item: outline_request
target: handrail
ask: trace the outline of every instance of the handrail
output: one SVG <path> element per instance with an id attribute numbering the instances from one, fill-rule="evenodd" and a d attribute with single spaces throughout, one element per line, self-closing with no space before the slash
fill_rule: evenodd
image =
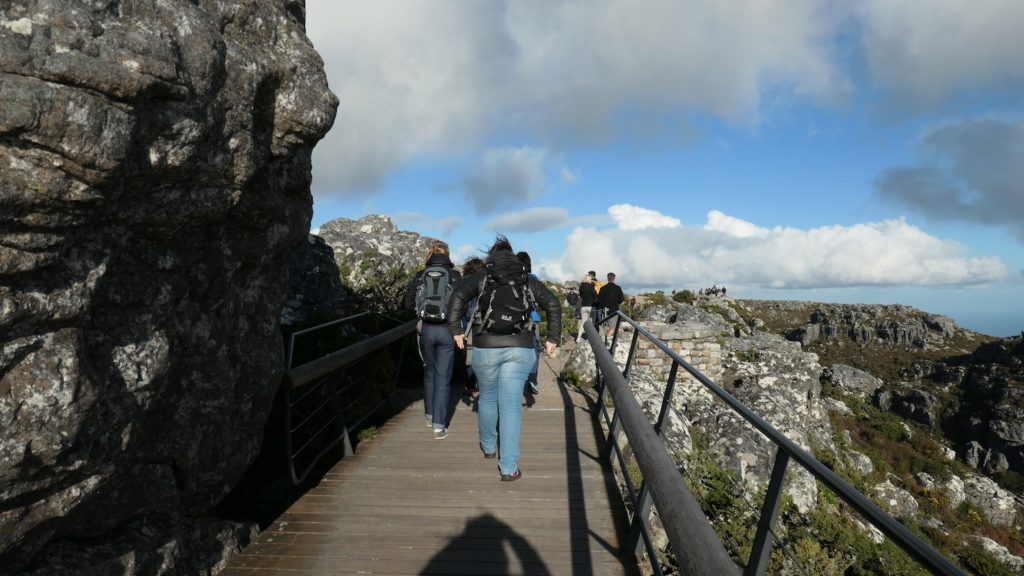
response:
<path id="1" fill-rule="evenodd" d="M 675 550 L 687 550 L 688 554 L 678 557 L 684 574 L 738 574 L 738 569 L 711 527 L 699 505 L 685 484 L 670 456 L 639 406 L 609 351 L 602 346 L 593 346 L 597 363 L 615 403 L 615 417 L 621 424 L 660 516 L 670 542 Z M 588 319 L 584 327 L 589 342 L 598 342 L 601 335 Z M 610 443 L 614 448 L 616 441 L 611 437 Z M 653 564 L 656 555 L 650 554 Z"/>
<path id="2" fill-rule="evenodd" d="M 624 319 L 635 331 L 625 372 L 628 373 L 639 335 L 644 336 L 674 361 L 670 378 L 674 380 L 676 365 L 681 366 L 692 376 L 777 446 L 776 458 L 747 570 L 746 574 L 762 574 L 765 570 L 772 542 L 770 531 L 777 517 L 782 489 L 782 481 L 788 461 L 792 458 L 890 538 L 920 564 L 935 574 L 962 576 L 962 572 L 946 558 L 816 459 L 764 420 L 756 413 L 691 365 L 652 334 L 622 312 L 617 312 L 620 320 L 616 327 L 611 348 L 613 351 Z M 662 407 L 662 415 L 669 401 L 672 387 L 670 382 Z M 592 344 L 596 356 L 599 349 L 612 358 L 610 351 Z M 595 338 L 590 342 L 598 342 L 600 337 L 594 328 Z M 616 412 L 621 408 L 616 396 Z M 618 369 L 613 361 L 614 373 L 618 374 Z M 626 404 L 636 404 L 634 400 Z"/>
<path id="3" fill-rule="evenodd" d="M 296 331 L 289 334 L 289 340 L 286 357 L 285 365 L 286 369 L 291 369 L 294 358 L 294 351 L 296 338 L 311 332 L 322 330 L 327 327 L 342 323 L 351 321 L 372 314 L 368 311 L 364 311 L 351 316 L 345 317 L 314 326 L 301 330 Z"/>
<path id="4" fill-rule="evenodd" d="M 349 433 L 387 402 L 385 398 L 352 419 L 346 419 L 342 397 L 352 385 L 340 386 L 335 375 L 359 360 L 415 332 L 416 320 L 412 320 L 355 343 L 325 356 L 298 366 L 288 368 L 283 378 L 282 389 L 284 404 L 284 427 L 288 469 L 294 484 L 301 484 L 323 457 L 341 443 L 344 449 L 343 457 L 353 452 Z M 307 329 L 303 333 L 363 317 L 369 313 L 361 313 Z M 319 444 L 319 449 L 299 471 L 297 463 L 298 457 L 311 447 L 314 451 Z M 295 449 L 296 433 L 308 425 L 315 431 L 298 439 L 299 447 Z M 395 379 L 397 384 L 405 346 L 403 341 L 398 357 Z M 354 399 L 346 395 L 348 404 L 359 404 L 368 395 L 364 394 Z M 293 337 L 289 342 L 289 364 L 294 343 Z"/>
<path id="5" fill-rule="evenodd" d="M 289 369 L 286 375 L 293 387 L 301 386 L 342 367 L 361 357 L 371 353 L 393 342 L 414 332 L 417 320 L 409 320 L 403 324 L 367 339 L 356 343 L 314 361 Z"/>

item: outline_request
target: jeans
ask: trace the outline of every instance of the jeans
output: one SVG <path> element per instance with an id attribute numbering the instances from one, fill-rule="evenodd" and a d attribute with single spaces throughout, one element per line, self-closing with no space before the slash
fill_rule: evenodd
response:
<path id="1" fill-rule="evenodd" d="M 535 350 L 528 348 L 509 348 L 474 348 L 473 366 L 478 378 L 479 394 L 477 407 L 479 432 L 481 448 L 487 453 L 494 453 L 498 448 L 499 458 L 499 468 L 502 474 L 511 474 L 518 470 L 520 453 L 519 444 L 522 417 L 521 408 L 523 384 L 536 356 Z"/>
<path id="2" fill-rule="evenodd" d="M 423 375 L 425 413 L 432 416 L 432 426 L 435 431 L 446 427 L 448 406 L 450 394 L 450 384 L 453 374 L 455 345 L 453 338 L 446 325 L 436 325 L 424 323 L 420 331 L 419 340 L 420 353 L 424 363 L 424 377 Z"/>
<path id="3" fill-rule="evenodd" d="M 579 340 L 584 333 L 584 324 L 590 318 L 592 306 L 581 306 L 580 310 L 580 314 L 579 329 L 576 339 Z"/>

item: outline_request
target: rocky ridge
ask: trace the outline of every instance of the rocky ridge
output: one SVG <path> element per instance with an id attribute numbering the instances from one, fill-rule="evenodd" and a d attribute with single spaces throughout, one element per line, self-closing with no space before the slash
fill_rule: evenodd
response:
<path id="1" fill-rule="evenodd" d="M 710 313 L 719 317 L 703 326 L 705 330 L 721 335 L 722 361 L 720 374 L 706 373 L 788 437 L 838 470 L 860 480 L 858 487 L 895 516 L 946 534 L 951 528 L 944 524 L 964 502 L 990 525 L 1004 529 L 1017 555 L 998 542 L 991 548 L 1004 566 L 1017 566 L 1024 561 L 1024 540 L 1021 536 L 1021 495 L 1001 487 L 985 476 L 970 471 L 971 466 L 991 472 L 969 458 L 973 452 L 980 462 L 993 457 L 981 447 L 966 450 L 953 438 L 944 438 L 938 420 L 950 417 L 948 410 L 929 403 L 934 394 L 930 382 L 892 383 L 859 368 L 839 363 L 826 365 L 800 341 L 808 332 L 804 322 L 795 330 L 769 314 L 763 320 L 749 301 L 730 303 L 717 299 L 710 307 L 698 311 L 707 301 L 690 305 L 674 302 L 632 311 L 645 327 L 657 335 L 671 334 L 669 319 L 693 329 L 695 319 Z M 681 378 L 675 392 L 665 440 L 671 451 L 693 466 L 693 429 L 706 438 L 713 458 L 736 479 L 736 489 L 750 502 L 766 486 L 775 450 L 761 435 L 719 403 L 691 379 Z M 819 311 L 804 318 L 824 318 L 839 310 L 838 316 L 860 324 L 863 317 L 876 319 L 885 312 L 887 331 L 871 330 L 869 339 L 863 330 L 820 331 L 866 345 L 871 341 L 884 346 L 961 353 L 960 328 L 910 308 L 838 305 L 835 310 L 825 303 L 756 303 L 783 316 L 811 308 Z M 947 464 L 932 467 L 942 471 L 942 481 L 923 473 L 913 477 L 865 454 L 860 436 L 835 425 L 858 420 L 861 407 L 849 408 L 848 401 L 892 416 L 895 438 L 931 449 L 928 457 Z M 648 366 L 633 367 L 630 382 L 638 401 L 654 419 L 660 406 L 665 376 L 652 374 Z M 803 472 L 791 473 L 786 489 L 798 511 L 804 514 L 823 505 L 812 478 Z M 593 358 L 588 346 L 576 347 L 566 365 L 566 372 L 585 382 L 592 377 Z M 964 380 L 950 377 L 948 364 L 923 362 L 923 373 L 935 374 L 947 389 L 954 389 Z M 1019 420 L 999 421 L 1000 442 L 1011 442 Z M 962 364 L 954 373 L 992 372 L 991 368 Z M 1021 378 L 995 378 L 1003 389 L 1021 385 Z M 1006 404 L 997 402 L 989 411 L 1002 415 L 1011 412 Z M 988 350 L 988 358 L 1010 363 L 1001 352 Z M 948 507 L 938 511 L 932 503 L 939 494 Z M 758 330 L 774 324 L 780 335 Z M 616 359 L 624 367 L 625 350 L 619 349 Z M 908 314 L 905 327 L 895 312 Z M 945 446 L 926 440 L 933 433 Z M 724 305 L 732 305 L 732 313 L 721 314 Z M 868 531 L 872 538 L 881 543 L 880 534 Z M 836 421 L 833 414 L 845 415 L 847 419 Z M 1012 342 L 999 350 L 1015 350 Z M 959 452 L 960 464 L 951 465 Z"/>

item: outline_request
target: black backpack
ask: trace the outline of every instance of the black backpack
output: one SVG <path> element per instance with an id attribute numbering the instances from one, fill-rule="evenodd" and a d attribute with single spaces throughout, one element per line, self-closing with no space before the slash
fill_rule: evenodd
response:
<path id="1" fill-rule="evenodd" d="M 479 322 L 484 333 L 500 335 L 513 335 L 533 328 L 532 312 L 535 300 L 529 285 L 529 276 L 524 265 L 514 257 L 487 262 L 487 272 L 481 286 L 474 320 Z"/>
<path id="2" fill-rule="evenodd" d="M 451 282 L 449 270 L 446 266 L 438 265 L 431 265 L 424 270 L 421 283 L 417 290 L 416 297 L 416 313 L 420 319 L 433 323 L 440 323 L 448 320 L 448 305 L 451 292 Z"/>

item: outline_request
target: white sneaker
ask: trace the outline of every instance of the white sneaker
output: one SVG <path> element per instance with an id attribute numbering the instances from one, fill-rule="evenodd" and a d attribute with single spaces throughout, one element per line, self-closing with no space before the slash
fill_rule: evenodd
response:
<path id="1" fill-rule="evenodd" d="M 441 429 L 434 429 L 434 439 L 440 440 L 448 437 L 448 431 L 446 427 Z"/>

